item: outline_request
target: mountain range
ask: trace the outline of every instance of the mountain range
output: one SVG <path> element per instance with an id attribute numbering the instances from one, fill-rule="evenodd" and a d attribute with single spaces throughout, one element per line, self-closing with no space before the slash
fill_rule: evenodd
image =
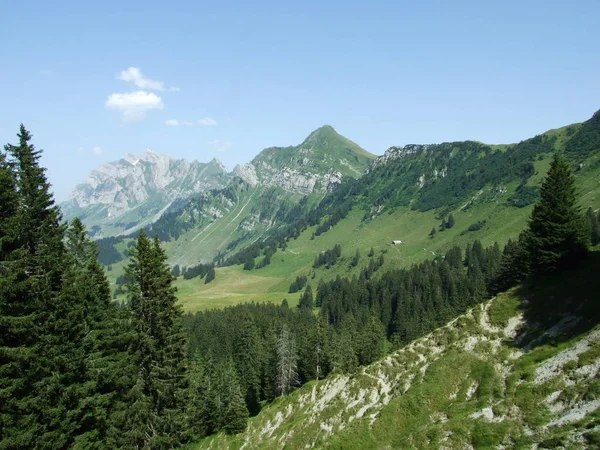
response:
<path id="1" fill-rule="evenodd" d="M 81 218 L 94 236 L 103 237 L 129 233 L 154 222 L 165 212 L 192 195 L 208 195 L 211 191 L 227 187 L 234 178 L 239 178 L 253 188 L 279 188 L 291 194 L 307 195 L 313 193 L 322 194 L 334 188 L 345 177 L 359 177 L 375 157 L 356 144 L 340 135 L 330 126 L 326 125 L 312 132 L 303 143 L 298 146 L 268 148 L 259 153 L 251 162 L 236 166 L 230 174 L 219 160 L 214 159 L 207 163 L 172 159 L 167 156 L 149 150 L 142 155 L 126 155 L 118 161 L 108 163 L 93 170 L 86 180 L 75 188 L 68 201 L 60 205 L 67 221 L 77 216 Z"/>
<path id="2" fill-rule="evenodd" d="M 231 177 L 221 162 L 215 159 L 207 163 L 172 159 L 165 155 L 149 150 L 142 155 L 127 154 L 120 160 L 103 165 L 93 170 L 86 180 L 75 188 L 68 201 L 61 205 L 65 218 L 69 219 L 78 216 L 87 224 L 93 234 L 105 236 L 134 230 L 159 218 L 162 213 L 178 199 L 187 197 L 195 193 L 223 187 L 228 183 Z"/>

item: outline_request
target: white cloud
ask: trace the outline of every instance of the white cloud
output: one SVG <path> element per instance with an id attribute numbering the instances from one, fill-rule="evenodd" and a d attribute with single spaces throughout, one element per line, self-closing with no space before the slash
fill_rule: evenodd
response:
<path id="1" fill-rule="evenodd" d="M 231 141 L 227 140 L 214 139 L 212 140 L 207 142 L 207 144 L 211 149 L 211 150 L 219 152 L 223 152 L 229 149 L 234 145 Z"/>
<path id="2" fill-rule="evenodd" d="M 101 147 L 97 146 L 95 146 L 92 148 L 92 152 L 98 155 L 99 155 L 105 152 L 104 151 Z"/>
<path id="3" fill-rule="evenodd" d="M 187 121 L 183 121 L 183 123 L 184 125 L 189 127 L 194 126 L 194 122 L 189 121 L 185 120 Z"/>
<path id="4" fill-rule="evenodd" d="M 176 119 L 170 119 L 165 121 L 165 125 L 170 126 L 179 126 L 180 124 L 178 120 Z"/>
<path id="5" fill-rule="evenodd" d="M 214 118 L 208 117 L 204 117 L 206 118 L 199 119 L 198 122 L 200 125 L 207 126 L 213 126 L 217 124 L 217 123 Z"/>
<path id="6" fill-rule="evenodd" d="M 144 91 L 138 91 L 129 93 L 114 93 L 109 96 L 105 104 L 106 109 L 119 111 L 122 115 L 123 122 L 133 122 L 143 120 L 146 116 L 147 111 L 154 109 L 163 109 L 164 106 L 161 98 L 155 94 Z"/>
<path id="7" fill-rule="evenodd" d="M 137 88 L 141 89 L 161 91 L 165 90 L 164 82 L 154 80 L 144 77 L 139 68 L 134 67 L 130 67 L 125 70 L 120 72 L 116 77 L 120 80 L 133 83 Z M 177 87 L 169 87 L 168 91 L 179 92 L 180 89 Z"/>

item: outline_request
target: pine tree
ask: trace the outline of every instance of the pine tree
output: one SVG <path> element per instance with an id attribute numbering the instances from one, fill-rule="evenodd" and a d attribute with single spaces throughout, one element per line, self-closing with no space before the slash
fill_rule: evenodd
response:
<path id="1" fill-rule="evenodd" d="M 429 235 L 431 238 L 435 237 L 435 236 L 437 232 L 436 228 L 435 227 L 430 231 Z"/>
<path id="2" fill-rule="evenodd" d="M 32 135 L 21 124 L 18 145 L 6 144 L 5 150 L 10 158 L 8 165 L 5 156 L 1 157 L 0 196 L 3 201 L 1 222 L 2 262 L 0 277 L 0 369 L 0 439 L 4 448 L 61 447 L 68 445 L 72 422 L 64 420 L 67 413 L 58 402 L 64 389 L 64 383 L 69 371 L 70 327 L 68 316 L 70 305 L 59 300 L 63 280 L 64 228 L 60 223 L 60 212 L 53 200 L 43 168 L 39 164 L 41 153 L 30 143 Z"/>
<path id="3" fill-rule="evenodd" d="M 373 362 L 383 356 L 386 335 L 384 327 L 380 320 L 374 314 L 370 314 L 360 336 L 359 351 L 358 355 L 360 364 L 365 365 Z"/>
<path id="4" fill-rule="evenodd" d="M 499 267 L 498 272 L 492 284 L 492 288 L 495 293 L 504 291 L 518 284 L 524 280 L 529 271 L 527 261 L 528 257 L 522 235 L 519 240 L 515 241 L 509 239 L 504 248 Z"/>
<path id="5" fill-rule="evenodd" d="M 310 285 L 307 285 L 305 290 L 299 301 L 298 308 L 305 308 L 309 310 L 313 310 L 314 304 L 312 289 Z"/>
<path id="6" fill-rule="evenodd" d="M 561 155 L 556 153 L 549 170 L 542 184 L 540 201 L 535 205 L 525 233 L 525 241 L 532 272 L 536 274 L 550 274 L 562 268 L 571 266 L 587 254 L 587 248 L 589 244 L 589 230 L 577 204 L 577 200 L 574 175 L 566 159 Z"/>
<path id="7" fill-rule="evenodd" d="M 244 432 L 247 427 L 247 423 L 249 414 L 240 385 L 236 376 L 235 371 L 231 371 L 227 379 L 227 395 L 226 404 L 224 409 L 223 420 L 224 423 L 223 428 L 227 434 L 236 434 Z"/>
<path id="8" fill-rule="evenodd" d="M 253 257 L 249 254 L 244 263 L 243 269 L 249 271 L 253 270 L 255 266 L 255 262 Z"/>
<path id="9" fill-rule="evenodd" d="M 258 329 L 251 314 L 247 313 L 243 317 L 234 344 L 234 352 L 239 384 L 248 409 L 254 415 L 260 411 L 260 369 L 263 364 L 260 338 Z"/>
<path id="10" fill-rule="evenodd" d="M 66 233 L 67 265 L 62 300 L 73 304 L 70 312 L 73 347 L 70 360 L 71 370 L 63 402 L 74 425 L 72 433 L 73 441 L 72 446 L 80 448 L 99 447 L 119 447 L 124 444 L 122 432 L 123 416 L 125 409 L 123 405 L 124 397 L 119 394 L 128 388 L 127 382 L 132 380 L 132 367 L 127 358 L 126 348 L 129 334 L 127 324 L 119 320 L 117 306 L 110 301 L 110 286 L 102 268 L 97 259 L 98 251 L 96 245 L 90 241 L 83 223 L 78 219 L 74 219 Z"/>
<path id="11" fill-rule="evenodd" d="M 130 252 L 131 261 L 126 269 L 128 297 L 132 323 L 136 337 L 131 349 L 131 356 L 137 364 L 138 373 L 133 396 L 135 414 L 128 422 L 129 445 L 147 448 L 169 448 L 181 442 L 183 433 L 182 427 L 184 423 L 183 412 L 186 406 L 187 388 L 186 384 L 185 343 L 181 321 L 181 309 L 176 303 L 176 288 L 172 286 L 173 278 L 166 263 L 167 258 L 157 237 L 151 242 L 142 231 Z"/>

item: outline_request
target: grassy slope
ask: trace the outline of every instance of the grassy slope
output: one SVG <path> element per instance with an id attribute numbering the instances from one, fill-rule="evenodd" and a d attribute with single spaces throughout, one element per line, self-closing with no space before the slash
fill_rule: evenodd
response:
<path id="1" fill-rule="evenodd" d="M 287 397 L 278 399 L 250 421 L 247 433 L 231 437 L 223 434 L 210 437 L 191 447 L 198 449 L 264 448 L 269 449 L 324 448 L 338 449 L 441 448 L 455 449 L 480 448 L 530 448 L 538 442 L 541 448 L 595 449 L 600 439 L 600 329 L 590 317 L 598 317 L 598 305 L 592 310 L 581 310 L 579 319 L 574 315 L 552 317 L 544 324 L 526 322 L 520 307 L 524 300 L 553 298 L 581 302 L 594 300 L 600 284 L 595 276 L 600 268 L 600 254 L 595 254 L 583 269 L 545 282 L 515 289 L 474 308 L 456 320 L 352 375 L 333 375 L 324 380 L 308 383 Z"/>
<path id="2" fill-rule="evenodd" d="M 195 265 L 201 262 L 210 262 L 219 250 L 223 250 L 231 240 L 238 236 L 238 227 L 241 221 L 246 218 L 264 189 L 259 187 L 250 191 L 247 195 L 242 197 L 234 207 L 222 217 L 201 229 L 192 229 L 175 241 L 166 243 L 166 249 L 171 258 L 170 263 L 174 265 L 187 266 Z"/>
<path id="3" fill-rule="evenodd" d="M 454 245 L 464 246 L 475 239 L 480 239 L 484 245 L 491 245 L 495 242 L 502 244 L 512 237 L 516 237 L 525 226 L 532 207 L 516 208 L 507 205 L 506 200 L 518 184 L 509 184 L 507 193 L 500 193 L 487 189 L 474 195 L 474 205 L 465 210 L 459 209 L 453 212 L 456 222 L 452 229 L 437 233 L 432 240 L 428 235 L 429 231 L 440 224 L 433 211 L 425 212 L 412 211 L 407 208 L 398 209 L 389 214 L 385 212 L 370 222 L 362 223 L 363 211 L 355 210 L 333 228 L 311 241 L 310 237 L 315 228 L 310 228 L 290 243 L 285 253 L 280 250 L 273 256 L 271 265 L 251 272 L 243 271 L 240 266 L 216 269 L 217 279 L 209 285 L 204 285 L 202 280 L 178 281 L 184 307 L 192 311 L 231 305 L 246 301 L 267 301 L 280 302 L 284 297 L 292 304 L 296 304 L 299 294 L 287 294 L 290 283 L 299 275 L 307 275 L 314 290 L 320 279 L 330 280 L 338 275 L 351 276 L 358 273 L 361 267 L 368 264 L 368 252 L 373 246 L 376 258 L 382 251 L 386 252 L 384 270 L 407 266 L 433 256 L 437 252 L 442 253 Z M 591 206 L 595 209 L 600 208 L 600 173 L 599 156 L 587 160 L 584 169 L 577 173 L 577 180 L 581 195 L 581 203 L 584 208 Z M 329 269 L 322 268 L 315 270 L 313 279 L 312 261 L 320 251 L 333 247 L 338 242 L 342 247 L 342 261 Z M 530 181 L 530 185 L 539 183 L 549 167 L 550 156 L 535 162 L 537 173 Z M 487 224 L 479 231 L 462 233 L 472 224 L 485 219 Z M 350 269 L 349 263 L 358 248 L 362 257 L 358 268 Z M 399 246 L 388 245 L 394 239 L 401 239 L 404 243 Z M 235 282 L 229 279 L 232 274 L 235 278 Z"/>

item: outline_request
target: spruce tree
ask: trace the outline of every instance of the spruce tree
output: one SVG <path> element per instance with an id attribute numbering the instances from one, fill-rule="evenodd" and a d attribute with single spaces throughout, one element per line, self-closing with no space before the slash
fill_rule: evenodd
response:
<path id="1" fill-rule="evenodd" d="M 312 289 L 310 285 L 307 285 L 305 290 L 300 299 L 298 306 L 298 308 L 304 308 L 309 310 L 313 310 L 314 304 Z"/>
<path id="2" fill-rule="evenodd" d="M 551 163 L 550 168 L 542 184 L 541 191 L 541 198 L 534 208 L 525 233 L 525 240 L 531 269 L 534 274 L 550 274 L 562 268 L 573 266 L 586 255 L 589 242 L 589 229 L 577 203 L 577 196 L 574 176 L 568 162 L 561 154 L 557 153 Z"/>
<path id="3" fill-rule="evenodd" d="M 224 422 L 223 429 L 229 434 L 237 434 L 245 431 L 247 427 L 247 423 L 249 414 L 240 386 L 234 371 L 232 371 L 227 384 L 228 384 L 227 403 L 224 410 L 223 421 Z"/>
<path id="4" fill-rule="evenodd" d="M 374 314 L 370 314 L 365 325 L 362 330 L 360 337 L 358 357 L 360 364 L 365 365 L 373 362 L 383 356 L 386 335 L 384 327 L 380 320 Z"/>
<path id="5" fill-rule="evenodd" d="M 6 144 L 5 149 L 10 162 L 8 166 L 4 155 L 0 162 L 1 170 L 0 181 L 2 190 L 0 196 L 3 200 L 1 221 L 2 265 L 0 276 L 0 356 L 0 439 L 4 448 L 61 447 L 68 445 L 72 423 L 65 418 L 68 413 L 59 402 L 69 370 L 71 326 L 68 315 L 71 304 L 60 301 L 63 278 L 64 248 L 63 244 L 64 228 L 60 223 L 60 213 L 50 192 L 44 169 L 38 164 L 42 153 L 30 143 L 32 135 L 21 124 L 18 145 Z"/>
<path id="6" fill-rule="evenodd" d="M 446 223 L 446 228 L 450 229 L 451 228 L 455 225 L 455 220 L 453 215 L 451 214 L 449 214 L 448 219 Z"/>
<path id="7" fill-rule="evenodd" d="M 102 267 L 97 259 L 98 252 L 97 247 L 89 238 L 84 225 L 79 219 L 74 219 L 66 233 L 67 263 L 63 293 L 63 300 L 73 304 L 70 315 L 72 319 L 75 349 L 71 353 L 71 374 L 67 391 L 75 394 L 63 396 L 72 401 L 65 404 L 74 425 L 72 446 L 80 448 L 99 447 L 119 447 L 124 444 L 122 432 L 124 405 L 124 390 L 128 389 L 132 374 L 126 351 L 127 339 L 129 335 L 126 323 L 119 321 L 117 307 L 110 299 L 110 287 Z"/>
<path id="8" fill-rule="evenodd" d="M 178 445 L 183 439 L 184 412 L 187 401 L 187 393 L 185 355 L 185 342 L 181 321 L 181 309 L 176 303 L 176 288 L 172 286 L 173 278 L 166 263 L 166 256 L 157 237 L 152 241 L 141 231 L 136 243 L 130 251 L 131 260 L 126 270 L 129 306 L 135 339 L 130 351 L 137 368 L 137 379 L 132 393 L 134 414 L 129 418 L 127 426 L 130 446 L 149 448 L 168 448 Z"/>
<path id="9" fill-rule="evenodd" d="M 259 331 L 252 316 L 248 312 L 242 319 L 241 325 L 234 344 L 234 348 L 236 365 L 239 376 L 238 381 L 249 411 L 254 415 L 258 413 L 260 409 L 260 369 L 263 364 L 262 357 L 261 344 L 259 336 Z"/>

